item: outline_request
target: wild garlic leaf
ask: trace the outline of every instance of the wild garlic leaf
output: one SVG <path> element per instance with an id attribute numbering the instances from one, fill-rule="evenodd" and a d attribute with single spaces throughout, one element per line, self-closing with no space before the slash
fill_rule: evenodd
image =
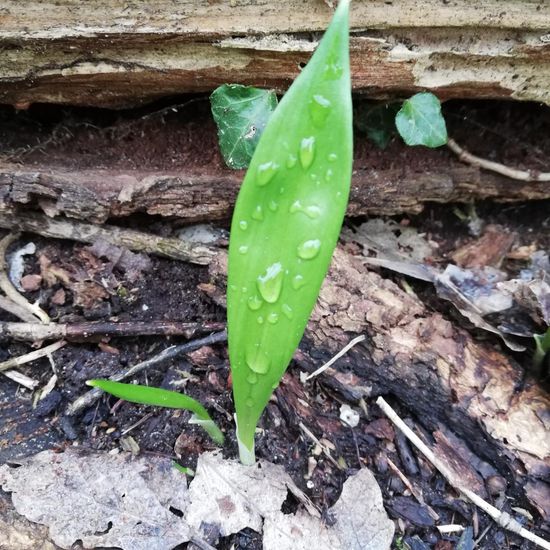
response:
<path id="1" fill-rule="evenodd" d="M 217 126 L 220 149 L 226 163 L 230 168 L 237 169 L 247 168 L 268 120 L 277 106 L 277 98 L 274 91 L 233 84 L 224 84 L 216 89 L 210 96 L 212 114 Z"/>
<path id="2" fill-rule="evenodd" d="M 445 121 L 442 115 L 440 102 L 436 96 L 430 93 L 425 92 L 416 94 L 404 102 L 402 107 L 395 117 L 395 122 L 399 133 L 407 145 L 411 146 L 418 145 L 423 145 L 431 148 L 435 148 L 446 144 L 448 139 Z"/>

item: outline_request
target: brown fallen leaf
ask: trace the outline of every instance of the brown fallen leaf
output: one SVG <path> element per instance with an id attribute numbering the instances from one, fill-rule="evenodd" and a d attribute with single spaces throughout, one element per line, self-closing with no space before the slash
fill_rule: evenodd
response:
<path id="1" fill-rule="evenodd" d="M 41 286 L 42 278 L 39 274 L 30 274 L 22 277 L 20 281 L 20 285 L 24 292 L 30 292 L 38 290 Z"/>
<path id="2" fill-rule="evenodd" d="M 11 492 L 13 504 L 18 512 L 34 522 L 49 526 L 50 539 L 61 548 L 68 549 L 79 539 L 86 548 L 103 547 L 119 547 L 128 550 L 167 550 L 190 540 L 190 529 L 182 519 L 170 511 L 171 507 L 184 512 L 188 504 L 186 478 L 173 467 L 169 459 L 156 457 L 134 458 L 129 454 L 114 455 L 69 449 L 63 453 L 45 451 L 17 462 L 17 468 L 6 465 L 0 467 L 0 484 L 4 491 Z"/>

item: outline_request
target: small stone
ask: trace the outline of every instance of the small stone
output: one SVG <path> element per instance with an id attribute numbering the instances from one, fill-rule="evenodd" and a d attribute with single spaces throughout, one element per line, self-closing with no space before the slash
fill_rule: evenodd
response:
<path id="1" fill-rule="evenodd" d="M 30 292 L 35 291 L 39 289 L 41 285 L 42 279 L 41 275 L 35 274 L 30 274 L 22 277 L 20 281 L 21 286 L 25 292 Z"/>
<path id="2" fill-rule="evenodd" d="M 65 290 L 61 288 L 56 291 L 51 298 L 50 301 L 51 304 L 60 306 L 64 304 L 66 300 L 66 295 Z"/>
<path id="3" fill-rule="evenodd" d="M 359 424 L 360 416 L 358 412 L 354 410 L 347 404 L 342 404 L 340 408 L 340 419 L 351 428 L 355 428 Z"/>

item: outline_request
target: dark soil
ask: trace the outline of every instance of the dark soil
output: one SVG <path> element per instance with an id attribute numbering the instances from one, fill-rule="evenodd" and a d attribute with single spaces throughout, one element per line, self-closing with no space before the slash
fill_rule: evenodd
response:
<path id="1" fill-rule="evenodd" d="M 362 413 L 360 426 L 352 430 L 339 420 L 342 397 L 323 384 L 322 376 L 315 383 L 304 385 L 299 380 L 300 368 L 293 362 L 260 421 L 256 456 L 282 465 L 322 511 L 335 503 L 345 479 L 359 468 L 370 467 L 380 484 L 388 513 L 396 522 L 395 548 L 409 548 L 446 550 L 457 547 L 458 535 L 440 535 L 432 518 L 388 466 L 387 457 L 397 465 L 440 518 L 437 525 L 456 523 L 474 526 L 476 538 L 485 533 L 477 548 L 489 550 L 519 548 L 526 550 L 534 546 L 506 532 L 458 496 L 432 468 L 409 452 L 372 400 L 363 404 L 349 403 Z M 48 398 L 34 409 L 32 395 L 4 377 L 0 382 L 0 464 L 13 457 L 32 454 L 47 448 L 77 445 L 106 450 L 127 448 L 129 436 L 138 444 L 140 452 L 171 456 L 193 469 L 199 454 L 215 447 L 202 430 L 187 423 L 190 413 L 133 405 L 107 396 L 75 418 L 63 417 L 65 406 L 87 390 L 84 384 L 89 378 L 107 377 L 153 355 L 181 338 L 141 337 L 65 346 L 54 355 L 58 383 Z M 197 171 L 223 169 L 205 97 L 172 111 L 161 104 L 137 111 L 118 112 L 37 106 L 16 115 L 8 108 L 0 109 L 0 152 L 12 160 L 81 168 L 111 166 L 162 168 L 196 167 Z M 54 320 L 69 322 L 80 320 L 157 320 L 211 322 L 225 320 L 225 311 L 197 287 L 210 281 L 207 268 L 152 257 L 152 267 L 135 281 L 104 259 L 95 258 L 84 245 L 49 240 L 25 234 L 18 243 L 36 242 L 37 252 L 27 263 L 26 273 L 41 273 L 38 258 L 42 255 L 70 275 L 71 282 L 44 283 L 29 299 L 39 299 Z M 453 103 L 446 106 L 447 118 L 455 136 L 476 153 L 521 166 L 548 169 L 546 152 L 550 150 L 550 111 L 530 105 L 481 103 Z M 201 401 L 226 433 L 225 456 L 237 456 L 232 417 L 233 406 L 226 345 L 217 345 L 203 348 L 135 378 L 140 383 L 180 389 Z M 520 243 L 547 250 L 550 246 L 548 202 L 512 206 L 476 205 L 477 213 L 486 223 L 499 223 L 518 233 Z M 453 206 L 431 206 L 420 216 L 405 219 L 439 244 L 442 258 L 472 237 L 466 225 L 452 213 Z M 219 542 L 219 549 L 261 549 L 261 536 L 248 530 Z M 437 299 L 429 285 L 412 283 L 426 301 L 457 323 L 462 321 Z M 330 446 L 338 467 L 314 449 L 315 444 L 300 431 L 300 421 Z M 41 360 L 20 370 L 45 385 L 53 373 L 47 360 Z M 359 163 L 392 164 L 392 147 L 401 147 L 393 142 L 384 153 L 370 146 Z M 527 509 L 536 518 L 525 526 L 547 535 L 550 531 L 527 501 L 500 502 L 506 510 L 512 505 Z M 0 342 L 0 360 L 31 351 L 31 346 L 17 342 Z M 169 223 L 148 218 L 149 231 L 170 232 Z M 422 429 L 423 418 L 414 418 L 397 403 L 392 403 L 401 415 Z M 304 341 L 300 351 L 321 364 L 323 360 Z M 65 291 L 65 302 L 55 305 L 52 299 L 58 290 Z M 118 223 L 143 227 L 143 220 L 135 218 Z M 315 457 L 316 468 L 308 476 L 308 458 Z M 0 321 L 15 320 L 0 310 Z M 518 267 L 509 261 L 504 268 L 512 271 Z M 426 151 L 426 155 L 441 155 L 440 151 Z M 536 134 L 536 147 L 528 145 Z M 85 291 L 74 283 L 86 283 Z M 338 363 L 345 369 L 348 358 Z M 527 366 L 529 354 L 521 362 Z M 297 504 L 289 501 L 290 511 Z"/>

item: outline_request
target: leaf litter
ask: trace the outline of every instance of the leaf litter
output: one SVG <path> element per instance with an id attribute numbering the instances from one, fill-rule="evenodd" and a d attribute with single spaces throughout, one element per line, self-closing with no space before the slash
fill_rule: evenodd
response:
<path id="1" fill-rule="evenodd" d="M 226 460 L 217 452 L 199 455 L 195 476 L 187 489 L 186 479 L 168 458 L 151 456 L 135 458 L 128 453 L 111 454 L 73 449 L 60 453 L 46 451 L 0 468 L 0 484 L 5 492 L 12 492 L 12 499 L 17 512 L 33 522 L 48 526 L 50 539 L 61 548 L 68 549 L 79 539 L 85 548 L 114 546 L 127 550 L 168 550 L 184 542 L 195 541 L 202 547 L 209 547 L 202 537 L 210 538 L 213 525 L 217 536 L 226 536 L 248 528 L 263 533 L 263 550 L 306 550 L 314 540 L 318 550 L 389 550 L 395 527 L 384 510 L 380 488 L 369 469 L 363 469 L 346 481 L 339 499 L 328 512 L 326 521 L 319 518 L 320 514 L 280 465 L 262 461 L 252 466 L 245 466 L 233 460 Z M 302 505 L 294 514 L 284 514 L 281 509 L 290 491 Z"/>

